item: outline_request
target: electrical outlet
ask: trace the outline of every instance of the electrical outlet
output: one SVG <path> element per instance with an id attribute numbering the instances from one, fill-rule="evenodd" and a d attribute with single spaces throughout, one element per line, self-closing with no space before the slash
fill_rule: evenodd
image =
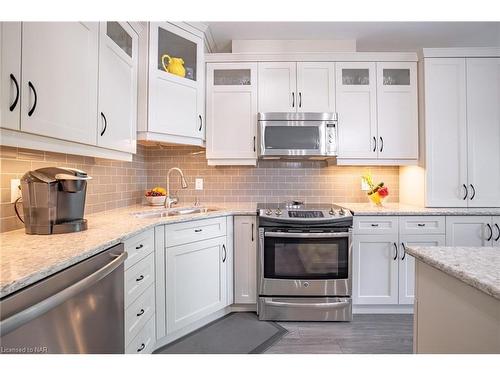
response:
<path id="1" fill-rule="evenodd" d="M 14 201 L 20 197 L 21 197 L 20 180 L 21 179 L 12 179 L 10 180 L 11 192 L 11 203 L 16 202 Z"/>
<path id="2" fill-rule="evenodd" d="M 361 180 L 361 190 L 364 191 L 369 191 L 370 189 L 369 185 L 362 179 Z"/>
<path id="3" fill-rule="evenodd" d="M 195 190 L 203 190 L 203 178 L 196 178 L 195 181 Z"/>

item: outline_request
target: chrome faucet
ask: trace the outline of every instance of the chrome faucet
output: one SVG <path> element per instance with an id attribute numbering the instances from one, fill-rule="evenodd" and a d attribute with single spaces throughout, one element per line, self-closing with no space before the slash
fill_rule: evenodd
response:
<path id="1" fill-rule="evenodd" d="M 167 194 L 165 198 L 164 205 L 165 208 L 171 208 L 172 205 L 178 203 L 178 198 L 174 196 L 171 194 L 170 185 L 170 176 L 171 172 L 176 171 L 180 174 L 181 178 L 181 185 L 183 189 L 187 189 L 188 185 L 181 169 L 176 167 L 172 168 L 170 168 L 167 173 Z"/>

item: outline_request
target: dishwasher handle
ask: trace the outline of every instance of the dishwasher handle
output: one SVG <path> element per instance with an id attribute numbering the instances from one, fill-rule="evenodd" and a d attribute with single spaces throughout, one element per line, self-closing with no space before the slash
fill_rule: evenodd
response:
<path id="1" fill-rule="evenodd" d="M 35 319 L 61 304 L 79 293 L 95 284 L 111 273 L 124 263 L 127 257 L 127 252 L 124 252 L 119 255 L 111 254 L 116 258 L 98 270 L 74 284 L 32 306 L 0 322 L 0 336 L 3 336 L 13 331 L 28 322 Z"/>

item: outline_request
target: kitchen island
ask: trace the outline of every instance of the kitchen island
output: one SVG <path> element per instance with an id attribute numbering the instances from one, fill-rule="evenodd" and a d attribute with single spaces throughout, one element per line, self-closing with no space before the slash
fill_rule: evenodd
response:
<path id="1" fill-rule="evenodd" d="M 414 319 L 414 353 L 500 353 L 500 252 L 495 247 L 408 247 L 407 252 L 416 258 L 415 312 Z"/>

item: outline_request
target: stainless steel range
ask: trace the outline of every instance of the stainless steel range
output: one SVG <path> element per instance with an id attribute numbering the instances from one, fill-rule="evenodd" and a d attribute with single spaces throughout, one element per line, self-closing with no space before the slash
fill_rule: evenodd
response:
<path id="1" fill-rule="evenodd" d="M 350 211 L 336 205 L 312 205 L 294 201 L 281 204 L 259 204 L 258 292 L 259 290 L 258 310 L 259 320 L 298 321 L 352 321 L 352 303 L 351 296 L 352 284 L 351 247 L 352 215 Z"/>

